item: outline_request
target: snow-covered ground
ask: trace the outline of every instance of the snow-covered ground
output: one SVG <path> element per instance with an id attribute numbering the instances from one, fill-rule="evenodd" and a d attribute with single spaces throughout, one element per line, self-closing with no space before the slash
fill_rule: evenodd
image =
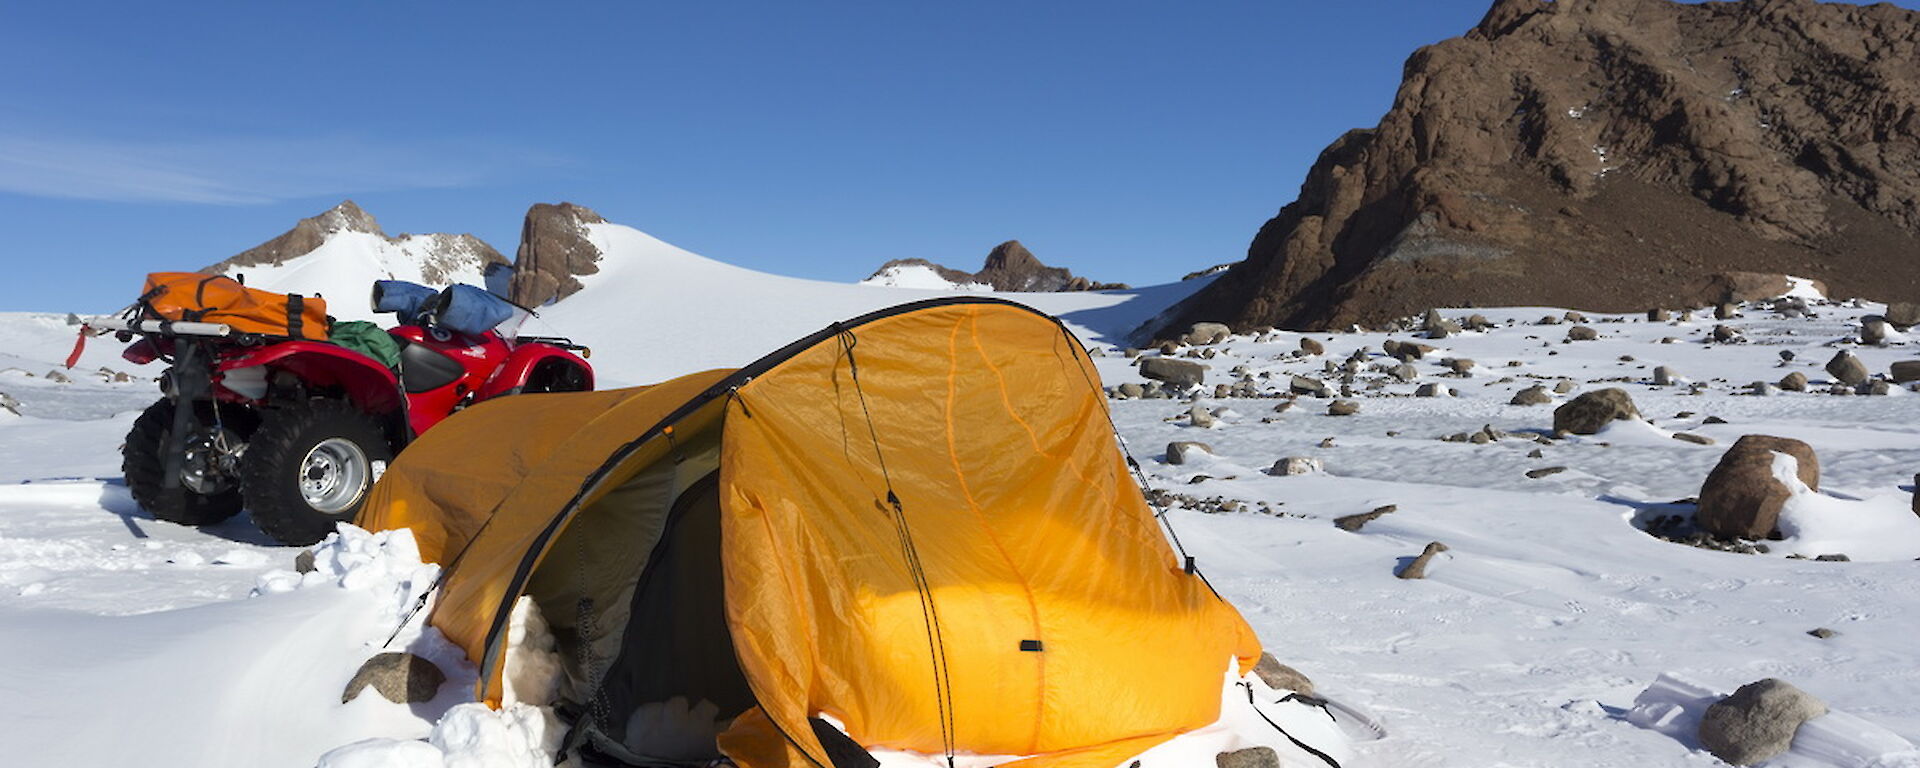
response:
<path id="1" fill-rule="evenodd" d="M 1348 766 L 1584 766 L 1716 764 L 1683 729 L 1652 727 L 1633 705 L 1664 674 L 1722 691 L 1778 676 L 1901 741 L 1919 741 L 1920 521 L 1908 507 L 1920 461 L 1920 395 L 1897 387 L 1887 396 L 1830 396 L 1822 366 L 1839 348 L 1853 350 L 1878 374 L 1895 360 L 1920 359 L 1920 343 L 1865 347 L 1847 341 L 1874 306 L 1814 305 L 1812 318 L 1787 318 L 1754 306 L 1725 324 L 1745 330 L 1746 343 L 1705 344 L 1711 315 L 1670 322 L 1592 315 L 1598 340 L 1564 342 L 1572 323 L 1537 325 L 1553 308 L 1480 309 L 1494 327 L 1432 341 L 1406 333 L 1313 334 L 1326 355 L 1297 355 L 1302 334 L 1278 332 L 1178 352 L 1212 353 L 1204 392 L 1245 375 L 1262 397 L 1114 400 L 1115 421 L 1154 489 L 1179 498 L 1168 517 L 1210 581 L 1247 616 L 1273 655 L 1310 676 L 1322 692 L 1378 718 L 1384 739 L 1351 730 Z M 402 539 L 354 536 L 323 546 L 319 576 L 289 573 L 296 550 L 269 546 L 244 516 L 204 530 L 158 522 L 134 506 L 118 479 L 118 445 L 134 414 L 155 396 L 150 370 L 120 364 L 110 339 L 96 339 L 67 384 L 45 377 L 71 347 L 73 329 L 60 317 L 0 313 L 0 390 L 18 401 L 19 416 L 0 409 L 0 763 L 11 765 L 290 766 L 334 765 L 516 765 L 536 763 L 545 725 L 522 709 L 496 714 L 466 706 L 472 672 L 416 620 L 394 643 L 439 661 L 451 678 L 429 705 L 392 705 L 371 694 L 341 705 L 338 694 L 363 660 L 380 651 L 405 604 L 431 577 Z M 756 273 L 698 257 L 621 226 L 594 226 L 609 262 L 584 292 L 545 310 L 528 332 L 566 334 L 593 344 L 603 383 L 628 384 L 749 360 L 832 321 L 938 292 L 811 282 Z M 1794 536 L 1754 555 L 1701 549 L 1649 536 L 1641 525 L 1680 514 L 1726 446 L 1751 432 L 1803 439 L 1819 454 L 1821 487 L 1790 502 Z M 1145 383 L 1124 351 L 1126 333 L 1198 286 L 1193 282 L 1130 291 L 1015 296 L 1062 316 L 1094 348 L 1106 384 Z M 1599 435 L 1550 440 L 1553 405 L 1508 405 L 1519 388 L 1568 380 L 1579 390 L 1624 387 L 1650 421 L 1621 422 Z M 1353 383 L 1358 414 L 1328 416 L 1326 399 L 1307 396 L 1276 412 L 1295 373 L 1342 383 L 1324 367 L 1363 347 L 1371 350 Z M 1435 345 L 1408 383 L 1372 370 L 1387 339 Z M 1192 739 L 1143 757 L 1144 768 L 1212 765 Z M 1398 580 L 1393 573 L 1432 540 L 1448 545 L 1421 580 Z M 1745 394 L 1747 385 L 1800 371 L 1817 393 Z M 1318 458 L 1324 470 L 1294 477 L 1265 474 L 1277 458 Z M 1205 441 L 1213 452 L 1175 466 L 1163 454 L 1169 441 Z M 1354 533 L 1333 526 L 1333 518 L 1396 505 Z M 1214 427 L 1193 427 L 1184 415 L 1196 404 L 1219 414 Z M 1920 766 L 1910 751 L 1852 765 Z M 1418 383 L 1445 383 L 1456 396 L 1412 397 Z M 1487 427 L 1501 438 L 1480 443 L 1441 440 Z M 1684 382 L 1655 387 L 1654 367 L 1669 366 Z M 1450 356 L 1477 361 L 1464 377 L 1441 365 Z M 1712 446 L 1672 439 L 1675 431 L 1711 437 Z M 89 371 L 132 371 L 131 383 Z M 1846 553 L 1848 562 L 1791 558 Z M 1287 765 L 1319 765 L 1295 751 Z"/>

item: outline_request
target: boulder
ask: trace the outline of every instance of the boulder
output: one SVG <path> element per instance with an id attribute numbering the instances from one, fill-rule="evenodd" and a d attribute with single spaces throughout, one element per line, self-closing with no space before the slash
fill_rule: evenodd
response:
<path id="1" fill-rule="evenodd" d="M 388 652 L 378 654 L 366 661 L 346 686 L 341 701 L 345 703 L 355 698 L 366 688 L 371 687 L 383 697 L 394 703 L 422 703 L 432 700 L 446 678 L 443 672 L 430 661 L 410 653 Z"/>
<path id="2" fill-rule="evenodd" d="M 1215 416 L 1204 406 L 1196 404 L 1190 408 L 1187 414 L 1190 424 L 1195 427 L 1202 428 L 1210 428 L 1217 423 Z"/>
<path id="3" fill-rule="evenodd" d="M 1702 745 L 1715 756 L 1732 765 L 1749 766 L 1784 753 L 1790 748 L 1794 735 L 1804 722 L 1828 713 L 1828 707 L 1817 698 L 1782 680 L 1769 678 L 1742 686 L 1731 695 L 1709 706 L 1701 720 L 1698 734 Z"/>
<path id="4" fill-rule="evenodd" d="M 1164 357 L 1149 357 L 1141 359 L 1139 370 L 1144 378 L 1160 381 L 1177 389 L 1183 389 L 1202 384 L 1209 366 L 1189 361 Z"/>
<path id="5" fill-rule="evenodd" d="M 1457 375 L 1464 376 L 1468 375 L 1475 366 L 1475 361 L 1464 358 L 1450 358 L 1442 362 L 1453 373 Z"/>
<path id="6" fill-rule="evenodd" d="M 1395 574 L 1399 579 L 1424 579 L 1426 575 L 1426 570 L 1432 559 L 1440 553 L 1449 549 L 1445 544 L 1436 541 L 1428 544 L 1420 555 L 1416 556 L 1409 564 Z"/>
<path id="7" fill-rule="evenodd" d="M 1671 320 L 1672 316 L 1669 310 L 1662 308 L 1648 310 L 1647 315 L 1648 321 L 1655 322 L 1666 322 Z"/>
<path id="8" fill-rule="evenodd" d="M 1553 392 L 1557 394 L 1570 394 L 1577 388 L 1574 382 L 1570 380 L 1563 379 L 1556 382 L 1553 388 Z"/>
<path id="9" fill-rule="evenodd" d="M 1417 389 L 1416 387 L 1415 396 L 1426 398 L 1448 396 L 1452 394 L 1451 390 L 1444 385 L 1434 382 L 1422 383 Z"/>
<path id="10" fill-rule="evenodd" d="M 1299 341 L 1299 345 L 1302 352 L 1307 355 L 1314 356 L 1319 356 L 1325 354 L 1325 346 L 1320 342 L 1311 338 L 1303 337 Z"/>
<path id="11" fill-rule="evenodd" d="M 1208 444 L 1203 442 L 1189 441 L 1177 441 L 1168 443 L 1165 451 L 1167 464 L 1180 465 L 1186 464 L 1189 459 L 1201 455 L 1213 455 L 1213 448 Z"/>
<path id="12" fill-rule="evenodd" d="M 1897 383 L 1906 383 L 1920 380 L 1920 360 L 1908 360 L 1906 361 L 1897 361 L 1891 364 L 1889 374 L 1892 380 Z"/>
<path id="13" fill-rule="evenodd" d="M 1870 373 L 1864 362 L 1847 350 L 1840 350 L 1825 366 L 1825 370 L 1838 381 L 1851 386 L 1856 386 L 1868 380 Z"/>
<path id="14" fill-rule="evenodd" d="M 584 287 L 577 277 L 598 273 L 602 254 L 589 235 L 588 225 L 606 223 L 604 219 L 592 210 L 570 203 L 563 202 L 558 204 L 535 203 L 527 212 L 509 283 L 511 300 L 523 306 L 536 307 L 552 301 L 565 298 Z"/>
<path id="15" fill-rule="evenodd" d="M 1385 515 L 1397 511 L 1397 505 L 1385 505 L 1364 513 L 1360 513 L 1338 517 L 1333 521 L 1336 527 L 1349 532 L 1358 532 L 1365 524 Z"/>
<path id="16" fill-rule="evenodd" d="M 1308 457 L 1287 457 L 1279 460 L 1269 469 L 1268 474 L 1278 476 L 1293 476 L 1319 472 L 1323 471 L 1323 464 L 1319 459 Z"/>
<path id="17" fill-rule="evenodd" d="M 1390 369 L 1388 373 L 1401 382 L 1410 382 L 1419 377 L 1418 370 L 1410 364 L 1403 363 Z"/>
<path id="18" fill-rule="evenodd" d="M 1263 653 L 1253 670 L 1270 688 L 1297 692 L 1309 696 L 1314 695 L 1315 690 L 1314 685 L 1308 677 L 1291 667 L 1281 663 L 1269 653 Z"/>
<path id="19" fill-rule="evenodd" d="M 1580 341 L 1597 340 L 1599 336 L 1598 332 L 1594 329 L 1588 326 L 1582 325 L 1577 325 L 1569 329 L 1566 338 L 1569 341 Z"/>
<path id="20" fill-rule="evenodd" d="M 1899 329 L 1903 330 L 1920 324 L 1920 303 L 1908 302 L 1895 302 L 1889 304 L 1883 315 L 1887 322 Z"/>
<path id="21" fill-rule="evenodd" d="M 1716 319 L 1721 320 L 1731 319 L 1739 315 L 1738 309 L 1734 304 L 1728 303 L 1721 303 L 1715 307 L 1714 315 Z"/>
<path id="22" fill-rule="evenodd" d="M 1882 319 L 1874 318 L 1868 318 L 1862 322 L 1860 337 L 1861 343 L 1869 345 L 1884 345 L 1887 341 L 1889 335 L 1892 331 L 1891 325 Z"/>
<path id="23" fill-rule="evenodd" d="M 1510 401 L 1511 405 L 1542 405 L 1552 403 L 1552 398 L 1545 387 L 1536 385 L 1521 390 L 1514 395 Z"/>
<path id="24" fill-rule="evenodd" d="M 1436 350 L 1432 346 L 1410 342 L 1400 342 L 1386 349 L 1388 354 L 1404 362 L 1422 359 L 1428 354 Z"/>
<path id="25" fill-rule="evenodd" d="M 1741 340 L 1742 336 L 1740 331 L 1734 327 L 1723 325 L 1715 325 L 1711 332 L 1711 338 L 1714 342 L 1721 343 L 1733 343 Z"/>
<path id="26" fill-rule="evenodd" d="M 1137 382 L 1125 382 L 1117 387 L 1116 392 L 1121 399 L 1139 399 L 1145 395 L 1145 387 Z"/>
<path id="27" fill-rule="evenodd" d="M 1214 344 L 1227 340 L 1231 335 L 1231 329 L 1224 324 L 1213 322 L 1199 322 L 1191 325 L 1188 333 L 1183 336 L 1182 341 L 1186 344 L 1194 346 L 1201 346 Z"/>
<path id="28" fill-rule="evenodd" d="M 1781 390 L 1797 392 L 1806 392 L 1808 384 L 1808 378 L 1802 373 L 1797 371 L 1788 374 L 1779 381 L 1777 385 Z"/>
<path id="29" fill-rule="evenodd" d="M 1714 445 L 1715 441 L 1710 437 L 1693 433 L 1681 432 L 1677 432 L 1672 435 L 1673 439 L 1700 445 Z"/>
<path id="30" fill-rule="evenodd" d="M 1797 477 L 1811 489 L 1818 490 L 1819 462 L 1811 447 L 1799 440 L 1763 435 L 1745 435 L 1727 450 L 1705 480 L 1700 493 L 1694 522 L 1702 529 L 1719 537 L 1753 539 L 1765 538 L 1775 529 L 1780 511 L 1792 493 L 1774 477 L 1773 468 L 1776 453 L 1787 454 L 1797 462 Z"/>
<path id="31" fill-rule="evenodd" d="M 1321 380 L 1298 376 L 1292 376 L 1290 383 L 1290 392 L 1297 394 L 1310 395 L 1323 398 L 1332 396 L 1332 392 L 1326 383 Z"/>
<path id="32" fill-rule="evenodd" d="M 1614 421 L 1636 419 L 1640 416 L 1629 394 L 1624 390 L 1617 388 L 1607 388 L 1586 392 L 1560 406 L 1554 411 L 1554 428 L 1555 432 L 1588 435 L 1596 433 Z"/>
<path id="33" fill-rule="evenodd" d="M 1341 399 L 1336 400 L 1329 404 L 1327 411 L 1328 415 L 1333 416 L 1348 416 L 1357 413 L 1360 407 L 1358 403 L 1352 400 Z"/>
<path id="34" fill-rule="evenodd" d="M 1677 378 L 1675 372 L 1670 368 L 1666 366 L 1660 366 L 1655 368 L 1652 375 L 1653 383 L 1658 386 L 1669 386 L 1674 384 Z"/>

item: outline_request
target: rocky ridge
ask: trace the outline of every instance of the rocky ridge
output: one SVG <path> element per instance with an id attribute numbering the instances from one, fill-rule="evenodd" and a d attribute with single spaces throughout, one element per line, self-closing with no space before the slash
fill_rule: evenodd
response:
<path id="1" fill-rule="evenodd" d="M 1434 306 L 1557 305 L 1616 312 L 1746 299 L 1728 273 L 1789 274 L 1820 279 L 1837 295 L 1887 299 L 1920 292 L 1920 154 L 1920 14 L 1884 3 L 1871 6 L 1779 0 L 1684 4 L 1660 0 L 1498 0 L 1478 25 L 1461 37 L 1422 48 L 1409 59 L 1393 106 L 1375 128 L 1350 131 L 1323 151 L 1294 200 L 1260 230 L 1242 261 L 1170 318 L 1171 329 L 1202 320 L 1225 321 L 1242 330 L 1268 327 L 1327 328 L 1376 323 Z"/>
<path id="2" fill-rule="evenodd" d="M 409 253 L 421 254 L 421 272 L 429 282 L 442 282 L 446 276 L 458 272 L 471 265 L 483 271 L 509 263 L 496 249 L 474 235 L 446 233 L 387 235 L 374 217 L 351 200 L 346 200 L 331 209 L 300 221 L 287 232 L 227 259 L 199 270 L 205 274 L 223 274 L 251 267 L 277 265 L 312 252 L 337 233 L 346 232 L 374 235 L 404 248 Z"/>
<path id="3" fill-rule="evenodd" d="M 1123 289 L 1130 287 L 1122 283 L 1104 283 L 1073 275 L 1069 269 L 1047 266 L 1018 240 L 1008 240 L 992 249 L 978 272 L 969 273 L 917 258 L 892 260 L 881 266 L 868 280 L 879 279 L 897 267 L 919 266 L 931 269 L 943 279 L 959 285 L 974 283 L 989 285 L 994 291 L 1011 292 L 1050 292 Z"/>

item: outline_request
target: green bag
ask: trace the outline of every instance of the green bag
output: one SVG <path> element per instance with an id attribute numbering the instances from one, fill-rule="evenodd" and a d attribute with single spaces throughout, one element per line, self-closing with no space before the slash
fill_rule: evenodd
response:
<path id="1" fill-rule="evenodd" d="M 344 321 L 333 323 L 329 341 L 341 346 L 371 357 L 391 369 L 398 365 L 400 357 L 400 345 L 390 334 L 375 323 L 363 321 Z"/>

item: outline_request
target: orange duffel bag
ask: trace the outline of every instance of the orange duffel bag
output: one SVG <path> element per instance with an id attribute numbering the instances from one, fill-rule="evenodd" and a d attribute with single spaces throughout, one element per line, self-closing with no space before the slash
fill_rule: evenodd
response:
<path id="1" fill-rule="evenodd" d="M 144 310 L 159 319 L 227 324 L 236 331 L 325 341 L 328 337 L 329 323 L 324 299 L 293 294 L 282 294 L 246 287 L 230 277 L 195 273 L 164 272 L 148 274 L 140 303 Z"/>

